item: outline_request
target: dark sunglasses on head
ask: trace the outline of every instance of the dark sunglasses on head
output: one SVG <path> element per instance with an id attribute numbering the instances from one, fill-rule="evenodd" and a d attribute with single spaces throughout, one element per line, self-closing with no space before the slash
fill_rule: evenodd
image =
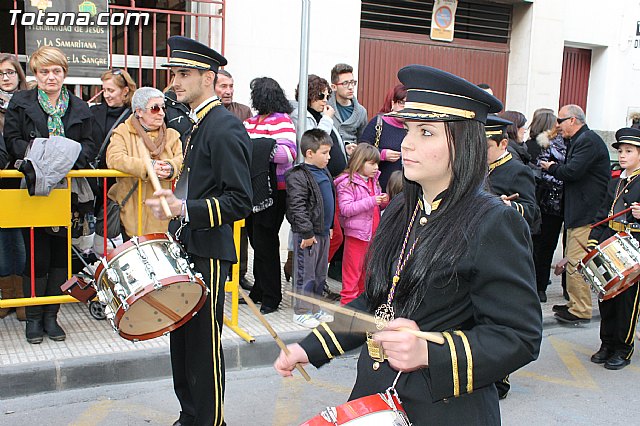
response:
<path id="1" fill-rule="evenodd" d="M 156 114 L 160 113 L 161 109 L 164 113 L 166 111 L 166 107 L 167 106 L 163 105 L 156 104 L 146 109 L 149 110 L 151 113 Z"/>
<path id="2" fill-rule="evenodd" d="M 318 95 L 318 99 L 321 100 L 328 99 L 331 95 L 332 92 L 330 90 L 325 96 L 325 93 L 321 93 Z"/>
<path id="3" fill-rule="evenodd" d="M 557 118 L 557 123 L 560 124 L 565 121 L 569 119 L 574 118 L 573 116 L 569 116 L 567 117 L 561 118 Z"/>

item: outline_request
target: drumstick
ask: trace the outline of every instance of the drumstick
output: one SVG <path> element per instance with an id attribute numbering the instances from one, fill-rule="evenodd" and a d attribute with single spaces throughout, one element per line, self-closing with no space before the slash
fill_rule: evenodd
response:
<path id="1" fill-rule="evenodd" d="M 353 309 L 342 306 L 335 305 L 326 301 L 303 295 L 294 293 L 290 291 L 286 291 L 287 294 L 300 299 L 327 309 L 328 310 L 361 320 L 373 325 L 376 325 L 376 321 L 374 316 L 369 314 L 357 311 Z M 416 330 L 405 327 L 397 328 L 398 331 L 403 331 L 411 334 L 423 340 L 429 341 L 440 345 L 444 344 L 445 340 L 441 333 Z"/>
<path id="2" fill-rule="evenodd" d="M 154 189 L 154 191 L 158 191 L 162 189 L 161 185 L 152 164 L 148 151 L 146 147 L 140 139 L 138 139 L 138 146 L 146 169 L 150 180 Z M 165 214 L 167 218 L 173 217 L 172 213 L 166 200 L 164 196 L 160 196 L 160 201 Z"/>
<path id="3" fill-rule="evenodd" d="M 287 347 L 274 330 L 266 319 L 261 313 L 251 298 L 240 288 L 237 288 L 240 294 L 246 302 L 249 307 L 254 314 L 256 316 L 269 332 L 280 348 L 288 356 L 290 353 Z M 306 381 L 310 382 L 311 378 L 300 363 L 296 363 L 295 367 L 305 379 Z"/>
<path id="4" fill-rule="evenodd" d="M 632 210 L 632 206 L 628 208 L 623 210 L 615 214 L 604 219 L 603 220 L 592 225 L 590 225 L 591 230 L 592 229 L 605 223 L 620 216 L 629 212 Z"/>
<path id="5" fill-rule="evenodd" d="M 505 198 L 504 197 L 504 201 L 513 201 L 518 199 L 519 197 L 519 193 L 515 193 L 511 195 L 510 195 Z"/>

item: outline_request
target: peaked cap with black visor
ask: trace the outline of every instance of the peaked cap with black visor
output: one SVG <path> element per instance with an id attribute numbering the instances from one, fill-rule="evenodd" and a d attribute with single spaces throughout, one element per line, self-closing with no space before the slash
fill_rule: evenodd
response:
<path id="1" fill-rule="evenodd" d="M 632 128 L 621 128 L 615 133 L 616 142 L 612 144 L 613 149 L 618 149 L 621 144 L 628 144 L 640 147 L 640 129 Z"/>
<path id="2" fill-rule="evenodd" d="M 485 129 L 486 137 L 489 138 L 497 136 L 499 137 L 506 136 L 507 128 L 508 126 L 514 124 L 510 121 L 495 115 L 491 114 L 487 116 L 485 125 Z"/>
<path id="3" fill-rule="evenodd" d="M 172 67 L 187 68 L 203 70 L 210 70 L 217 73 L 219 67 L 227 65 L 227 60 L 221 54 L 199 42 L 189 38 L 181 36 L 173 36 L 168 39 L 168 44 L 171 49 L 171 55 L 169 61 L 161 66 L 166 67 Z"/>
<path id="4" fill-rule="evenodd" d="M 460 77 L 433 67 L 418 65 L 408 65 L 398 71 L 398 79 L 407 89 L 407 95 L 404 107 L 401 111 L 387 113 L 387 115 L 409 120 L 428 121 L 458 121 L 471 119 L 485 123 L 489 113 L 497 113 L 503 109 L 502 103 L 495 97 L 482 89 Z"/>

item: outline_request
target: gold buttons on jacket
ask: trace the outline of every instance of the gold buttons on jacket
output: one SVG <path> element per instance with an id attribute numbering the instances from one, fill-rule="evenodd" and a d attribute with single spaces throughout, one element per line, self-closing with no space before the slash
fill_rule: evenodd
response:
<path id="1" fill-rule="evenodd" d="M 419 222 L 421 226 L 425 226 L 426 225 L 428 221 L 427 217 L 421 217 Z"/>

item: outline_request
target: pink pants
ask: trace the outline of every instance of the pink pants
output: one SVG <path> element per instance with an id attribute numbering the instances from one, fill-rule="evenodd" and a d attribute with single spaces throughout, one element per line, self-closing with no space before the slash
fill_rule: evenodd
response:
<path id="1" fill-rule="evenodd" d="M 342 266 L 342 279 L 341 304 L 343 305 L 348 303 L 364 292 L 364 288 L 365 268 L 364 269 L 365 256 L 370 243 L 350 236 L 345 236 L 344 247 L 344 252 Z"/>

